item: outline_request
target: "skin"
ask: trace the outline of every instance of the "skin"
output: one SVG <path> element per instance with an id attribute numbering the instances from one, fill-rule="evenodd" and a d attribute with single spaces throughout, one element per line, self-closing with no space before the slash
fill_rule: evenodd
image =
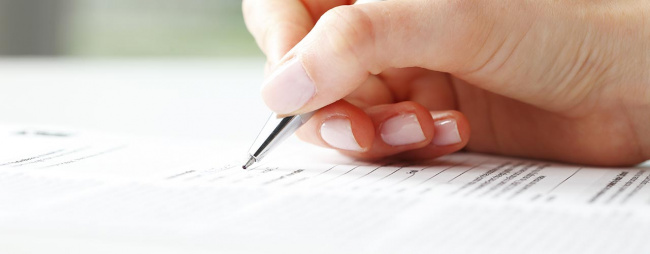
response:
<path id="1" fill-rule="evenodd" d="M 243 7 L 246 24 L 267 57 L 267 73 L 271 74 L 285 63 L 297 58 L 315 85 L 317 93 L 293 115 L 318 109 L 317 115 L 297 133 L 305 141 L 329 147 L 320 136 L 319 127 L 329 117 L 344 117 L 350 120 L 355 138 L 364 151 L 358 152 L 340 150 L 346 155 L 366 159 L 397 157 L 412 159 L 434 158 L 463 149 L 471 151 L 603 166 L 632 165 L 650 159 L 650 6 L 646 0 L 551 1 L 419 0 L 397 0 L 355 5 L 343 0 L 244 0 Z M 415 113 L 426 136 L 424 141 L 403 146 L 391 146 L 384 143 L 378 133 L 383 121 L 401 113 Z M 432 145 L 434 120 L 456 119 L 462 142 L 446 146 Z M 263 97 L 268 105 L 274 91 L 265 87 Z"/>

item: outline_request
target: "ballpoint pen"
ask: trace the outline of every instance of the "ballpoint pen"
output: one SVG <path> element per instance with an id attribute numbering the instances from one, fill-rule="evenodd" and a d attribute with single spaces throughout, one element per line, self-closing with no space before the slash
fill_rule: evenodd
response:
<path id="1" fill-rule="evenodd" d="M 269 119 L 259 134 L 249 150 L 248 159 L 242 167 L 244 169 L 249 168 L 253 163 L 258 162 L 271 150 L 275 148 L 280 143 L 293 134 L 296 130 L 310 119 L 314 112 L 310 112 L 308 113 L 280 118 L 279 118 L 274 114 L 269 117 Z"/>

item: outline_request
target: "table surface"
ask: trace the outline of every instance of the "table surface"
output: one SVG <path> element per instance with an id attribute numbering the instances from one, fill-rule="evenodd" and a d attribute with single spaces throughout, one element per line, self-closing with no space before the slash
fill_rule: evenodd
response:
<path id="1" fill-rule="evenodd" d="M 46 59 L 29 59 L 0 59 L 0 124 L 25 124 L 37 126 L 56 126 L 95 130 L 133 135 L 141 135 L 208 140 L 218 140 L 231 139 L 233 121 L 238 126 L 237 131 L 244 133 L 256 133 L 269 115 L 259 95 L 259 87 L 263 79 L 264 60 L 259 58 L 245 59 L 131 59 L 91 60 L 56 58 Z"/>

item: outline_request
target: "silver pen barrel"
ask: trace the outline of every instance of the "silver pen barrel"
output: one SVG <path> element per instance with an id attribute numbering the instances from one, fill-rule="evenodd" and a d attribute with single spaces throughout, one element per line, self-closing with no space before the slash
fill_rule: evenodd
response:
<path id="1" fill-rule="evenodd" d="M 249 158 L 242 168 L 246 169 L 256 162 L 258 162 L 270 151 L 283 141 L 293 134 L 296 130 L 310 119 L 314 112 L 310 112 L 304 114 L 291 116 L 282 118 L 278 118 L 274 115 L 271 116 L 249 150 Z"/>

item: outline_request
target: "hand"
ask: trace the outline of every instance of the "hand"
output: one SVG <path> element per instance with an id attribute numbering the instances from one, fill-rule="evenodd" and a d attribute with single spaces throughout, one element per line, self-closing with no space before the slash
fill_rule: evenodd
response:
<path id="1" fill-rule="evenodd" d="M 319 109 L 315 116 L 298 133 L 302 139 L 315 144 L 337 149 L 350 156 L 371 159 L 390 156 L 415 159 L 433 158 L 465 148 L 472 151 L 600 165 L 630 165 L 650 159 L 650 7 L 645 0 L 616 1 L 612 0 L 580 1 L 391 0 L 382 2 L 354 5 L 342 0 L 245 0 L 243 6 L 247 26 L 268 58 L 266 79 L 262 94 L 267 105 L 278 114 L 297 114 Z"/>

